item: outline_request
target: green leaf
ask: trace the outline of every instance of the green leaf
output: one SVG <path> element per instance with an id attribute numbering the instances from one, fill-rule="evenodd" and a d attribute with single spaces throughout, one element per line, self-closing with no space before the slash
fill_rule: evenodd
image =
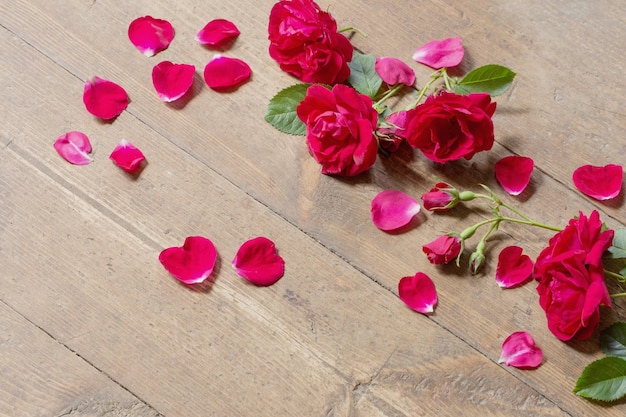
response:
<path id="1" fill-rule="evenodd" d="M 600 335 L 601 348 L 606 355 L 611 356 L 619 357 L 626 360 L 626 322 L 616 322 L 608 328 L 603 330 Z"/>
<path id="2" fill-rule="evenodd" d="M 511 84 L 516 74 L 508 68 L 498 65 L 490 64 L 475 69 L 469 73 L 460 81 L 454 86 L 454 91 L 459 94 L 466 94 L 480 92 L 488 93 L 492 96 L 496 96 L 505 92 Z"/>
<path id="3" fill-rule="evenodd" d="M 626 395 L 626 360 L 615 357 L 606 357 L 593 362 L 587 366 L 577 381 L 574 391 L 579 396 L 596 400 L 608 402 L 618 400 Z"/>
<path id="4" fill-rule="evenodd" d="M 282 132 L 295 135 L 306 135 L 306 125 L 297 117 L 296 108 L 306 95 L 306 91 L 311 84 L 301 83 L 286 88 L 277 93 L 270 101 L 264 119 L 277 129 Z"/>
<path id="5" fill-rule="evenodd" d="M 368 96 L 371 98 L 375 97 L 382 84 L 382 80 L 375 70 L 375 66 L 376 58 L 373 56 L 361 54 L 355 51 L 352 60 L 349 64 L 351 72 L 347 81 L 360 93 Z"/>
<path id="6" fill-rule="evenodd" d="M 626 258 L 626 229 L 622 228 L 623 229 L 616 229 L 613 240 L 612 245 L 608 250 L 610 254 L 609 257 L 613 259 L 619 259 Z"/>

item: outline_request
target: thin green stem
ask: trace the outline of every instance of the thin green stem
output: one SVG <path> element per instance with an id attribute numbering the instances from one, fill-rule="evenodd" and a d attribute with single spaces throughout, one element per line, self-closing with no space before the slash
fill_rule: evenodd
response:
<path id="1" fill-rule="evenodd" d="M 400 84 L 397 84 L 392 88 L 387 91 L 373 106 L 377 110 L 381 104 L 388 99 L 394 95 L 404 87 L 404 84 L 398 83 Z"/>
<path id="2" fill-rule="evenodd" d="M 502 221 L 506 221 L 514 223 L 522 224 L 527 225 L 534 226 L 542 228 L 553 231 L 562 231 L 562 229 L 554 226 L 548 225 L 531 220 L 515 219 L 517 218 L 505 217 L 504 216 L 500 218 Z"/>
<path id="3" fill-rule="evenodd" d="M 613 298 L 626 297 L 626 293 L 619 293 L 615 294 L 611 294 L 610 297 Z"/>
<path id="4" fill-rule="evenodd" d="M 604 274 L 613 278 L 614 278 L 620 282 L 626 282 L 626 277 L 623 276 L 619 274 L 605 269 L 604 272 Z"/>
<path id="5" fill-rule="evenodd" d="M 343 28 L 342 28 L 336 31 L 339 33 L 347 32 L 349 31 L 353 31 L 365 37 L 367 37 L 367 35 L 362 31 L 358 29 L 351 26 Z"/>
<path id="6" fill-rule="evenodd" d="M 450 77 L 449 77 L 447 73 L 446 68 L 442 68 L 441 72 L 444 82 L 447 91 L 452 91 L 453 89 L 451 82 L 452 81 Z"/>
<path id="7" fill-rule="evenodd" d="M 408 108 L 410 109 L 415 108 L 421 101 L 422 99 L 429 90 L 430 88 L 434 83 L 436 81 L 442 77 L 442 70 L 438 70 L 431 75 L 431 79 L 423 88 L 419 90 L 418 96 L 413 105 Z"/>
<path id="8" fill-rule="evenodd" d="M 519 210 L 513 207 L 508 204 L 501 201 L 500 205 L 506 208 L 524 219 L 528 221 L 533 221 L 532 219 L 524 214 Z M 562 230 L 555 227 L 549 226 L 553 229 Z"/>

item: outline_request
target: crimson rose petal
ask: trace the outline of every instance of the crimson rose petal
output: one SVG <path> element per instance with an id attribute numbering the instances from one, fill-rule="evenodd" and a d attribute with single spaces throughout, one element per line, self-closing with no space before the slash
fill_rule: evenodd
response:
<path id="1" fill-rule="evenodd" d="M 528 332 L 514 332 L 503 341 L 501 357 L 498 362 L 510 366 L 523 369 L 533 369 L 538 367 L 542 361 L 542 352 L 540 348 L 536 346 L 534 339 Z"/>
<path id="2" fill-rule="evenodd" d="M 390 57 L 382 57 L 376 58 L 375 65 L 375 71 L 387 85 L 393 85 L 401 83 L 407 86 L 412 86 L 415 82 L 415 72 L 405 63 L 398 59 Z"/>
<path id="3" fill-rule="evenodd" d="M 505 248 L 500 252 L 496 272 L 496 281 L 500 287 L 509 288 L 519 285 L 530 279 L 533 269 L 533 263 L 529 256 L 522 254 L 522 248 L 517 246 L 510 246 Z"/>
<path id="4" fill-rule="evenodd" d="M 88 111 L 95 116 L 105 120 L 109 120 L 115 118 L 125 110 L 129 103 L 129 99 L 125 90 L 117 84 L 111 81 L 95 76 L 91 80 L 87 80 L 84 85 L 83 100 L 85 106 Z"/>
<path id="5" fill-rule="evenodd" d="M 530 180 L 531 174 L 534 168 L 534 162 L 531 158 L 513 155 L 505 157 L 496 162 L 494 169 L 496 178 L 498 181 L 507 192 L 512 195 L 519 195 L 527 186 Z"/>
<path id="6" fill-rule="evenodd" d="M 436 40 L 429 42 L 417 49 L 413 55 L 414 60 L 435 69 L 439 69 L 445 67 L 453 67 L 460 64 L 464 56 L 464 50 L 460 36 L 441 40 Z"/>
<path id="7" fill-rule="evenodd" d="M 186 93 L 192 85 L 195 72 L 195 66 L 187 64 L 175 64 L 169 61 L 163 61 L 154 67 L 152 73 L 153 84 L 161 100 L 165 102 L 170 102 L 178 99 Z"/>
<path id="8" fill-rule="evenodd" d="M 115 148 L 109 157 L 114 163 L 125 171 L 131 173 L 140 167 L 143 161 L 145 161 L 145 157 L 141 151 L 133 145 L 124 139 L 115 147 Z"/>
<path id="9" fill-rule="evenodd" d="M 622 187 L 623 175 L 623 168 L 619 165 L 610 164 L 603 166 L 599 166 L 585 165 L 578 168 L 574 171 L 572 178 L 577 189 L 583 193 L 597 200 L 605 200 L 614 198 L 619 194 Z"/>
<path id="10" fill-rule="evenodd" d="M 162 251 L 159 256 L 159 260 L 166 270 L 177 279 L 186 284 L 193 284 L 200 283 L 207 279 L 211 274 L 215 265 L 217 254 L 216 248 L 210 240 L 201 236 L 191 236 L 186 238 L 183 247 L 171 247 Z"/>
<path id="11" fill-rule="evenodd" d="M 238 36 L 240 32 L 234 23 L 225 19 L 216 19 L 207 23 L 196 35 L 196 39 L 200 44 L 214 47 L 218 47 L 227 43 Z"/>
<path id="12" fill-rule="evenodd" d="M 173 39 L 174 35 L 174 30 L 169 21 L 154 18 L 150 16 L 145 16 L 136 19 L 131 22 L 128 28 L 128 36 L 132 44 L 143 54 L 150 57 L 167 48 Z"/>
<path id="13" fill-rule="evenodd" d="M 53 146 L 58 153 L 67 161 L 76 165 L 84 165 L 89 164 L 92 160 L 89 155 L 92 149 L 89 139 L 84 133 L 76 131 L 70 131 L 58 137 Z"/>
<path id="14" fill-rule="evenodd" d="M 428 314 L 433 312 L 438 300 L 435 286 L 430 277 L 423 273 L 419 272 L 416 275 L 402 278 L 399 282 L 398 287 L 399 297 L 407 306 L 416 311 L 423 314 Z"/>
<path id="15" fill-rule="evenodd" d="M 261 286 L 268 286 L 273 284 L 279 280 L 284 274 L 284 259 L 278 255 L 275 245 L 272 241 L 264 237 L 258 237 L 247 241 L 242 244 L 232 262 L 235 269 L 238 274 L 254 284 Z"/>
<path id="16" fill-rule="evenodd" d="M 246 82 L 251 77 L 251 69 L 248 64 L 241 60 L 236 58 L 231 58 L 218 55 L 211 60 L 205 67 L 204 72 L 204 78 L 207 85 L 211 88 L 217 90 L 224 90 L 234 88 Z"/>
<path id="17" fill-rule="evenodd" d="M 371 214 L 373 223 L 380 229 L 385 231 L 397 229 L 408 224 L 420 210 L 420 205 L 414 198 L 400 191 L 394 190 L 386 190 L 379 193 L 371 202 Z"/>

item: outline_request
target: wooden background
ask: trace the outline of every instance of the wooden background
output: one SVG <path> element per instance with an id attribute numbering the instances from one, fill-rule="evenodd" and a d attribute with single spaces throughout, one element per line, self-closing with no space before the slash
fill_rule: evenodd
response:
<path id="1" fill-rule="evenodd" d="M 416 70 L 419 86 L 428 81 L 430 70 L 410 61 L 416 47 L 430 40 L 461 35 L 466 48 L 463 72 L 487 63 L 505 64 L 519 74 L 511 89 L 497 100 L 495 148 L 470 160 L 438 166 L 415 153 L 380 159 L 369 173 L 348 181 L 321 175 L 302 138 L 279 133 L 263 120 L 267 102 L 277 91 L 294 83 L 267 54 L 267 22 L 272 0 L 197 1 L 193 0 L 1 0 L 0 5 L 0 87 L 2 93 L 0 139 L 0 415 L 13 417 L 59 416 L 623 416 L 625 402 L 606 407 L 575 396 L 571 390 L 585 365 L 600 356 L 597 336 L 587 342 L 563 344 L 548 331 L 533 283 L 514 290 L 501 290 L 494 282 L 495 259 L 500 248 L 518 243 L 534 258 L 552 235 L 546 231 L 506 227 L 490 245 L 488 264 L 480 275 L 429 265 L 420 247 L 445 231 L 459 231 L 485 215 L 480 209 L 461 209 L 444 216 L 424 214 L 420 226 L 398 236 L 378 231 L 369 220 L 369 202 L 379 191 L 393 187 L 418 197 L 440 179 L 474 191 L 480 181 L 500 190 L 493 177 L 493 163 L 507 154 L 531 156 L 536 164 L 529 189 L 520 197 L 505 199 L 539 220 L 560 226 L 577 213 L 598 209 L 609 227 L 626 225 L 623 195 L 607 205 L 585 198 L 572 186 L 571 173 L 581 164 L 624 164 L 626 151 L 623 79 L 626 2 L 603 0 L 537 0 L 319 1 L 342 26 L 355 26 L 368 34 L 351 38 L 363 53 L 401 58 Z M 212 18 L 229 18 L 241 29 L 241 35 L 226 55 L 244 59 L 253 69 L 253 79 L 233 93 L 219 94 L 205 86 L 200 73 L 214 53 L 195 43 L 195 33 Z M 187 235 L 204 235 L 213 240 L 220 254 L 215 282 L 192 290 L 177 283 L 156 260 L 162 248 L 181 245 Z M 229 263 L 241 242 L 261 234 L 273 239 L 286 262 L 286 276 L 272 287 L 256 288 L 237 276 Z M 85 111 L 81 98 L 84 80 L 95 75 L 115 81 L 129 91 L 131 106 L 113 123 L 101 123 Z M 160 103 L 151 85 L 151 67 L 164 59 L 197 65 L 193 98 L 180 106 Z M 170 48 L 153 58 L 143 57 L 130 43 L 125 32 L 132 19 L 146 14 L 171 21 L 177 34 Z M 518 329 L 531 332 L 544 352 L 544 365 L 532 372 L 497 365 L 502 339 Z M 410 311 L 396 296 L 398 279 L 423 271 L 433 277 L 440 297 L 436 312 L 429 318 Z M 87 132 L 95 147 L 93 164 L 79 167 L 66 163 L 54 152 L 52 141 L 70 129 Z M 142 149 L 150 163 L 136 180 L 109 162 L 108 154 L 123 137 Z M 619 300 L 612 311 L 604 311 L 603 326 L 626 316 L 626 301 Z"/>

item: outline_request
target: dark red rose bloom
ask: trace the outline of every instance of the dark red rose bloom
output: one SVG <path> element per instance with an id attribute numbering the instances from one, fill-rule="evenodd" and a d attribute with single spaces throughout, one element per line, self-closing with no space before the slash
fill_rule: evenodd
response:
<path id="1" fill-rule="evenodd" d="M 431 242 L 423 246 L 423 251 L 427 256 L 428 259 L 431 264 L 446 264 L 457 258 L 462 248 L 462 246 L 460 238 L 456 236 L 443 235 Z"/>
<path id="2" fill-rule="evenodd" d="M 494 142 L 494 128 L 491 118 L 496 108 L 496 103 L 492 102 L 488 94 L 478 94 L 460 95 L 453 93 L 443 92 L 437 95 L 430 95 L 425 102 L 407 112 L 405 128 L 401 133 L 412 147 L 420 149 L 426 157 L 436 162 L 445 162 L 464 158 L 469 160 L 478 152 L 491 149 Z"/>
<path id="3" fill-rule="evenodd" d="M 448 184 L 443 182 L 439 182 L 428 192 L 422 195 L 422 199 L 424 208 L 430 211 L 441 212 L 447 211 L 457 205 L 459 201 L 458 191 Z M 443 191 L 445 190 L 450 192 Z"/>
<path id="4" fill-rule="evenodd" d="M 550 239 L 549 244 L 538 256 L 534 270 L 534 276 L 539 282 L 537 289 L 541 306 L 546 313 L 549 328 L 556 337 L 565 341 L 572 339 L 587 339 L 592 335 L 599 322 L 600 316 L 600 304 L 611 307 L 611 301 L 605 282 L 602 255 L 612 244 L 614 230 L 602 230 L 602 223 L 596 210 L 588 218 L 581 212 L 578 218 L 571 219 L 566 227 Z"/>
<path id="5" fill-rule="evenodd" d="M 377 113 L 372 107 L 372 102 L 370 98 L 345 85 L 334 85 L 332 91 L 321 85 L 314 85 L 308 88 L 305 99 L 299 104 L 296 110 L 299 118 L 306 124 L 306 140 L 310 153 L 322 166 L 322 173 L 327 174 L 337 174 L 347 176 L 354 176 L 370 168 L 375 163 L 378 147 L 374 133 L 377 123 Z"/>
<path id="6" fill-rule="evenodd" d="M 281 69 L 303 81 L 311 83 L 334 84 L 343 82 L 348 78 L 350 71 L 348 64 L 352 59 L 353 47 L 349 40 L 342 34 L 337 33 L 337 23 L 329 13 L 322 11 L 316 3 L 311 0 L 283 0 L 275 4 L 270 13 L 268 30 L 270 43 L 269 52 L 270 56 L 279 63 Z"/>

